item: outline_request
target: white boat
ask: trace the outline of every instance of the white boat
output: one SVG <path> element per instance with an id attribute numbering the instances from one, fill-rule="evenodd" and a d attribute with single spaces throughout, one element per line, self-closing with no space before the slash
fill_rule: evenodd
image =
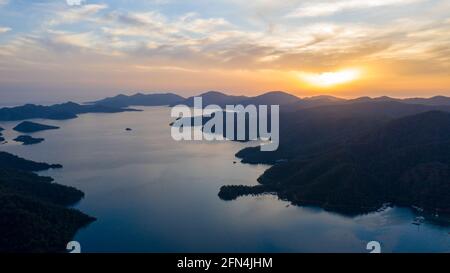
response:
<path id="1" fill-rule="evenodd" d="M 414 222 L 413 220 L 412 224 L 417 225 L 421 225 L 425 220 L 426 219 L 422 216 L 417 216 L 419 217 L 415 217 Z"/>

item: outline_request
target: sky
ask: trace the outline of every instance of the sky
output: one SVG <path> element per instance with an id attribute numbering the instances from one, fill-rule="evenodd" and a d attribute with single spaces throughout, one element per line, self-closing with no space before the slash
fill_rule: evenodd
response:
<path id="1" fill-rule="evenodd" d="M 187 96 L 210 90 L 222 91 L 231 94 L 253 95 L 275 90 L 283 90 L 302 97 L 324 94 L 346 97 L 371 96 L 415 97 L 419 96 L 450 95 L 450 0 L 313 0 L 255 0 L 251 1 L 231 0 L 108 0 L 0 0 L 0 104 L 34 101 L 86 100 L 123 93 L 130 94 L 138 92 L 173 92 Z"/>

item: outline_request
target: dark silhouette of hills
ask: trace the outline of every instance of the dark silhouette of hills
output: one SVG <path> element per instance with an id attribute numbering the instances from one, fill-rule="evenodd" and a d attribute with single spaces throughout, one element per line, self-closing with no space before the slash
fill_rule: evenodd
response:
<path id="1" fill-rule="evenodd" d="M 32 172 L 62 166 L 34 162 L 0 151 L 0 235 L 0 252 L 63 252 L 67 243 L 72 239 L 78 229 L 92 222 L 96 219 L 86 215 L 75 209 L 65 208 L 84 198 L 84 193 L 74 188 L 54 183 L 52 178 L 38 175 Z"/>
<path id="2" fill-rule="evenodd" d="M 181 104 L 187 105 L 193 107 L 194 97 L 201 96 L 203 100 L 203 105 L 215 104 L 223 107 L 227 105 L 234 105 L 238 104 L 247 105 L 251 104 L 258 105 L 281 105 L 280 110 L 291 112 L 299 110 L 330 106 L 343 107 L 348 104 L 353 105 L 360 103 L 366 103 L 371 106 L 374 103 L 385 103 L 387 108 L 391 107 L 394 112 L 394 108 L 398 107 L 400 103 L 404 105 L 413 105 L 417 108 L 423 107 L 425 110 L 440 110 L 447 111 L 450 106 L 450 97 L 438 96 L 427 98 L 414 98 L 398 99 L 385 96 L 372 98 L 370 97 L 362 97 L 354 99 L 345 99 L 327 95 L 323 95 L 301 98 L 295 96 L 281 91 L 276 91 L 265 93 L 261 95 L 253 97 L 228 95 L 217 91 L 210 91 L 205 93 L 187 98 L 183 101 L 170 105 Z M 420 110 L 414 110 L 410 107 L 411 114 Z M 366 104 L 360 104 L 359 107 L 364 107 Z M 426 106 L 431 107 L 435 108 L 426 108 Z M 393 113 L 394 117 L 397 114 Z M 400 111 L 407 111 L 401 109 Z M 381 104 L 376 106 L 380 107 Z"/>
<path id="3" fill-rule="evenodd" d="M 134 109 L 120 108 L 112 107 L 101 105 L 82 105 L 72 102 L 48 106 L 44 106 L 31 104 L 27 104 L 22 106 L 0 108 L 0 121 L 11 121 L 38 118 L 57 120 L 62 120 L 76 118 L 78 114 L 91 113 L 116 113 L 128 111 L 139 111 Z"/>
<path id="4" fill-rule="evenodd" d="M 375 97 L 374 98 L 368 97 L 361 97 L 353 99 L 347 99 L 339 98 L 331 96 L 325 96 L 321 95 L 307 98 L 302 98 L 295 102 L 289 105 L 284 107 L 285 110 L 292 111 L 303 109 L 312 108 L 320 106 L 340 105 L 360 103 L 399 103 L 417 105 L 430 106 L 436 106 L 438 111 L 440 106 L 442 108 L 450 105 L 450 98 L 443 96 L 437 96 L 429 98 L 407 98 L 403 99 L 393 98 L 387 96 Z"/>
<path id="5" fill-rule="evenodd" d="M 62 165 L 58 164 L 52 164 L 36 162 L 24 159 L 17 156 L 13 155 L 12 154 L 0 151 L 0 167 L 2 168 L 11 169 L 15 169 L 25 171 L 32 171 L 32 172 L 58 168 L 62 168 Z"/>
<path id="6" fill-rule="evenodd" d="M 293 111 L 301 109 L 305 109 L 312 108 L 320 106 L 332 105 L 345 103 L 346 101 L 347 100 L 331 96 L 321 95 L 320 96 L 316 96 L 299 99 L 301 98 L 299 98 L 295 101 L 282 107 L 282 110 L 289 111 Z"/>
<path id="7" fill-rule="evenodd" d="M 13 130 L 24 133 L 31 133 L 40 131 L 49 130 L 59 129 L 59 127 L 55 126 L 46 125 L 28 121 L 23 121 L 25 122 L 22 122 L 13 128 Z"/>
<path id="8" fill-rule="evenodd" d="M 450 111 L 450 105 L 441 105 L 437 106 L 431 105 L 411 104 L 395 101 L 387 101 L 371 100 L 369 101 L 359 101 L 350 103 L 350 102 L 314 107 L 309 109 L 305 113 L 309 115 L 314 114 L 312 115 L 347 117 L 357 116 L 372 117 L 379 117 L 392 118 L 406 116 L 428 111 L 438 110 L 439 111 Z"/>
<path id="9" fill-rule="evenodd" d="M 410 98 L 402 100 L 403 102 L 408 103 L 416 104 L 431 105 L 450 105 L 450 99 L 449 97 L 441 96 L 433 96 L 435 97 L 427 98 Z"/>
<path id="10" fill-rule="evenodd" d="M 229 95 L 216 91 L 211 91 L 198 95 L 190 97 L 176 104 L 181 104 L 186 105 L 190 107 L 194 107 L 194 97 L 202 97 L 202 100 L 203 106 L 214 104 L 223 107 L 226 105 L 235 104 L 240 104 L 240 103 L 249 99 L 249 97 L 245 96 L 239 96 Z"/>
<path id="11" fill-rule="evenodd" d="M 36 138 L 26 135 L 22 135 L 15 138 L 14 141 L 23 143 L 21 144 L 24 145 L 32 145 L 40 143 L 44 141 L 46 139 L 42 138 Z"/>
<path id="12" fill-rule="evenodd" d="M 166 105 L 173 106 L 177 104 L 181 104 L 193 106 L 193 96 L 186 99 L 178 95 L 172 93 L 150 94 L 138 93 L 130 96 L 120 95 L 92 102 L 90 104 L 82 105 L 72 102 L 47 106 L 28 104 L 22 106 L 1 108 L 0 111 L 0 121 L 5 121 L 22 120 L 36 118 L 40 118 L 58 120 L 76 118 L 78 114 L 91 113 L 115 113 L 127 111 L 137 111 L 139 110 L 124 108 L 130 106 L 162 106 Z M 281 111 L 294 111 L 322 106 L 338 105 L 359 103 L 382 102 L 394 102 L 406 104 L 440 107 L 450 106 L 450 98 L 443 96 L 437 96 L 430 98 L 417 98 L 397 99 L 384 96 L 375 98 L 365 97 L 348 100 L 331 96 L 322 95 L 304 98 L 299 98 L 290 94 L 280 91 L 269 92 L 255 97 L 239 96 L 229 95 L 215 91 L 210 91 L 197 96 L 202 96 L 203 100 L 203 105 L 215 104 L 223 107 L 228 104 L 241 104 L 245 105 L 252 104 L 258 105 L 263 104 L 267 105 L 276 104 L 281 105 Z"/>
<path id="13" fill-rule="evenodd" d="M 299 98 L 293 95 L 280 91 L 272 91 L 274 92 L 270 92 L 257 96 L 248 98 L 248 99 L 242 101 L 241 104 L 246 105 L 252 104 L 255 105 L 286 105 L 294 103 L 300 100 L 299 99 Z"/>
<path id="14" fill-rule="evenodd" d="M 129 96 L 121 94 L 114 97 L 111 97 L 96 101 L 90 103 L 97 105 L 101 105 L 111 107 L 121 108 L 131 106 L 160 106 L 173 105 L 182 102 L 185 98 L 178 95 L 172 93 L 156 94 L 146 94 L 139 93 Z"/>
<path id="15" fill-rule="evenodd" d="M 400 102 L 410 104 L 416 104 L 434 106 L 449 106 L 450 104 L 450 97 L 440 96 L 436 96 L 428 98 L 408 98 L 402 99 L 394 98 L 386 96 L 380 96 L 382 97 L 377 97 L 373 98 L 369 97 L 362 97 L 354 99 L 347 100 L 347 102 L 351 103 L 356 102 L 362 102 L 379 101 L 377 102 L 384 101 L 389 101 Z"/>
<path id="16" fill-rule="evenodd" d="M 393 119 L 430 111 L 440 110 L 450 112 L 450 106 L 432 106 L 408 104 L 390 101 L 370 101 L 368 102 L 361 102 L 332 105 L 320 106 L 302 109 L 294 111 L 285 111 L 280 113 L 280 145 L 277 151 L 273 152 L 261 152 L 259 147 L 247 148 L 237 153 L 244 163 L 262 163 L 273 164 L 280 159 L 289 159 L 298 156 L 308 157 L 311 153 L 325 152 L 332 148 L 337 144 L 352 140 L 356 136 L 363 134 Z"/>
<path id="17" fill-rule="evenodd" d="M 317 205 L 326 209 L 348 214 L 357 214 L 376 210 L 386 203 L 404 206 L 418 206 L 431 213 L 450 214 L 450 114 L 442 111 L 425 111 L 415 106 L 406 110 L 393 111 L 383 102 L 370 102 L 370 106 L 379 105 L 383 108 L 378 112 L 369 109 L 366 115 L 358 115 L 360 102 L 355 109 L 339 108 L 341 114 L 336 116 L 336 109 L 306 110 L 285 116 L 283 120 L 290 119 L 286 124 L 282 122 L 280 148 L 274 152 L 260 152 L 258 147 L 244 149 L 236 154 L 245 162 L 275 164 L 258 179 L 261 185 L 255 187 L 241 186 L 225 186 L 221 188 L 219 195 L 222 199 L 231 200 L 241 195 L 274 192 L 281 198 L 298 205 Z M 412 115 L 411 108 L 420 112 Z M 389 106 L 399 104 L 396 102 L 389 102 Z"/>
<path id="18" fill-rule="evenodd" d="M 188 106 L 193 107 L 194 103 L 194 97 L 202 97 L 202 102 L 204 106 L 212 104 L 219 105 L 220 107 L 224 107 L 227 105 L 235 105 L 240 104 L 245 106 L 250 104 L 257 105 L 289 105 L 301 100 L 295 96 L 285 92 L 279 91 L 274 91 L 262 94 L 254 97 L 229 95 L 216 91 L 210 91 L 205 93 L 198 95 L 190 97 L 179 103 Z"/>

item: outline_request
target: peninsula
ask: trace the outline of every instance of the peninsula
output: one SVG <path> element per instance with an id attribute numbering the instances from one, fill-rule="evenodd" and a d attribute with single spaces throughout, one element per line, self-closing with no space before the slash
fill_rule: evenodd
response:
<path id="1" fill-rule="evenodd" d="M 77 210 L 67 207 L 79 201 L 84 197 L 84 193 L 74 188 L 54 183 L 52 178 L 38 175 L 32 172 L 36 171 L 62 167 L 61 165 L 34 162 L 0 151 L 0 234 L 0 252 L 64 252 L 66 244 L 72 239 L 78 229 L 92 222 L 96 219 Z"/>

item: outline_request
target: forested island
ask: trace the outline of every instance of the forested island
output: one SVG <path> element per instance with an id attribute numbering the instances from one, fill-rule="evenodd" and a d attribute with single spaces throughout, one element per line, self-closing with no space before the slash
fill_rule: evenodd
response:
<path id="1" fill-rule="evenodd" d="M 52 130 L 59 129 L 59 127 L 55 126 L 47 125 L 33 122 L 27 121 L 23 121 L 25 122 L 22 122 L 13 128 L 15 131 L 23 133 L 32 133 L 47 130 Z"/>
<path id="2" fill-rule="evenodd" d="M 35 138 L 31 136 L 27 135 L 20 135 L 14 139 L 14 141 L 23 143 L 21 144 L 24 145 L 32 145 L 40 143 L 44 141 L 46 139 L 42 138 Z"/>
<path id="3" fill-rule="evenodd" d="M 85 105 L 72 102 L 65 103 L 46 106 L 31 104 L 26 104 L 21 106 L 0 108 L 0 121 L 14 121 L 38 118 L 53 120 L 63 120 L 76 118 L 79 114 L 90 113 L 117 113 L 131 111 L 140 111 L 135 109 L 111 107 L 102 105 Z"/>
<path id="4" fill-rule="evenodd" d="M 64 252 L 66 244 L 72 239 L 78 229 L 92 222 L 96 219 L 77 210 L 66 207 L 79 201 L 84 197 L 84 193 L 74 188 L 54 183 L 52 178 L 38 175 L 33 172 L 54 168 L 61 168 L 62 166 L 58 164 L 39 163 L 24 159 L 5 152 L 0 152 L 0 234 L 0 252 Z"/>

